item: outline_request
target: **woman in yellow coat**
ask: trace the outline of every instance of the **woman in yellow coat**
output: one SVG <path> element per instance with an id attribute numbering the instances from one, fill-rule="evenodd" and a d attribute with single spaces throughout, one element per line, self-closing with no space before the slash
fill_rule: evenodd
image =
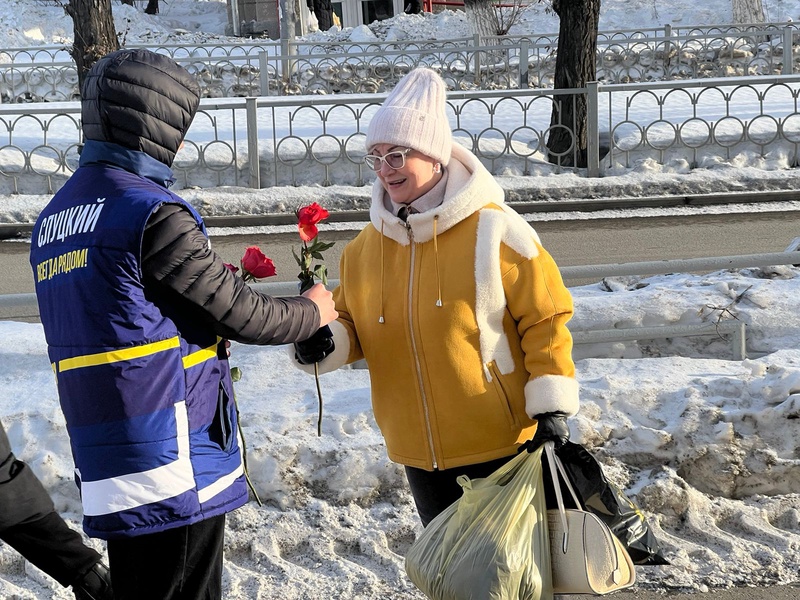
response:
<path id="1" fill-rule="evenodd" d="M 572 299 L 553 260 L 530 225 L 505 204 L 503 190 L 472 152 L 454 143 L 445 110 L 446 88 L 439 75 L 427 68 L 416 68 L 401 80 L 372 119 L 366 136 L 367 164 L 376 171 L 369 225 L 344 249 L 340 266 L 340 286 L 333 292 L 339 319 L 330 325 L 334 343 L 326 344 L 322 333 L 295 347 L 295 360 L 302 365 L 317 363 L 322 374 L 365 357 L 370 371 L 373 410 L 391 459 L 403 465 L 424 526 L 461 495 L 457 476 L 485 477 L 518 451 L 519 445 L 536 436 L 533 447 L 546 438 L 562 442 L 570 437 L 566 419 L 578 411 L 578 390 L 571 353 L 572 339 L 566 325 L 573 312 Z"/>

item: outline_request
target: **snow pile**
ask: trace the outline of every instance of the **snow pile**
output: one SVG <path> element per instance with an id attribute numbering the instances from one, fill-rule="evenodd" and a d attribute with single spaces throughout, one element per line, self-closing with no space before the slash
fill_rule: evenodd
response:
<path id="1" fill-rule="evenodd" d="M 598 329 L 640 325 L 653 326 L 715 318 L 726 308 L 725 318 L 737 318 L 748 324 L 748 360 L 729 361 L 730 342 L 713 337 L 642 341 L 623 348 L 577 347 L 583 355 L 624 354 L 641 358 L 582 358 L 576 364 L 582 399 L 580 412 L 572 421 L 572 438 L 590 449 L 605 466 L 607 475 L 626 489 L 646 515 L 671 566 L 637 568 L 641 589 L 706 591 L 711 588 L 796 582 L 800 563 L 800 460 L 795 453 L 800 443 L 800 349 L 800 316 L 792 303 L 800 294 L 800 268 L 783 267 L 642 278 L 616 278 L 572 289 L 576 308 L 574 329 Z M 371 411 L 368 371 L 345 369 L 321 377 L 325 405 L 322 437 L 316 437 L 317 401 L 314 379 L 291 367 L 284 348 L 260 348 L 233 344 L 231 361 L 245 373 L 236 387 L 252 479 L 264 506 L 252 502 L 229 516 L 226 540 L 224 595 L 228 600 L 322 600 L 333 598 L 368 600 L 423 600 L 404 575 L 403 556 L 421 529 L 400 467 L 388 460 Z M 28 462 L 54 497 L 57 508 L 78 527 L 81 506 L 73 482 L 69 445 L 39 325 L 2 322 L 0 356 L 0 414 L 17 455 Z M 0 597 L 24 600 L 67 599 L 72 596 L 5 546 L 0 547 Z"/>

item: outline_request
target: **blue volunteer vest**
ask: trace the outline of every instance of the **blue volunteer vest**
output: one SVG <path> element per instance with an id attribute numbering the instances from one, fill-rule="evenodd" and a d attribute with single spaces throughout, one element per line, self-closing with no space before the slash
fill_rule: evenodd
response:
<path id="1" fill-rule="evenodd" d="M 70 439 L 84 511 L 84 529 L 89 536 L 108 539 L 152 533 L 192 523 L 233 510 L 248 501 L 226 347 L 208 326 L 190 319 L 176 307 L 153 302 L 143 284 L 140 252 L 144 226 L 153 212 L 164 203 L 180 204 L 190 210 L 202 228 L 202 219 L 188 203 L 147 177 L 86 159 L 86 155 L 99 156 L 109 151 L 115 154 L 115 162 L 132 165 L 141 172 L 163 171 L 166 167 L 141 152 L 128 151 L 116 145 L 90 142 L 82 154 L 80 167 L 40 214 L 32 234 L 31 259 L 41 318 Z"/>

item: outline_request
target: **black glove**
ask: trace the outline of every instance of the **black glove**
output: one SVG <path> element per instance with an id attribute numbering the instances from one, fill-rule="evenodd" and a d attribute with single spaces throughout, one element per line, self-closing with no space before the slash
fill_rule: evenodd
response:
<path id="1" fill-rule="evenodd" d="M 539 448 L 544 442 L 549 441 L 554 442 L 555 450 L 564 445 L 570 439 L 570 432 L 566 413 L 560 412 L 553 412 L 551 413 L 543 413 L 534 417 L 537 421 L 537 428 L 533 438 L 521 445 L 518 451 L 526 450 L 532 452 Z"/>
<path id="2" fill-rule="evenodd" d="M 318 363 L 334 351 L 335 347 L 333 339 L 333 335 L 329 326 L 325 325 L 319 329 L 316 333 L 306 340 L 302 342 L 298 342 L 294 344 L 295 350 L 295 358 L 300 364 L 307 365 Z"/>
<path id="3" fill-rule="evenodd" d="M 113 594 L 109 570 L 102 562 L 97 562 L 92 568 L 80 577 L 79 580 L 72 584 L 73 590 L 76 600 L 113 600 L 114 594 Z"/>

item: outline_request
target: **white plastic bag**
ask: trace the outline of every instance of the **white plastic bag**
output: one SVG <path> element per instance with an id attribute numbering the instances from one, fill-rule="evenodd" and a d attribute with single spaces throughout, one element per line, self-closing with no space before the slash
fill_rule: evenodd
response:
<path id="1" fill-rule="evenodd" d="M 307 22 L 307 27 L 310 32 L 315 32 L 319 30 L 319 23 L 317 18 L 314 12 L 310 10 L 309 15 Z"/>
<path id="2" fill-rule="evenodd" d="M 460 476 L 459 482 L 465 490 L 462 497 L 432 521 L 410 548 L 405 561 L 406 572 L 413 583 L 432 600 L 551 600 L 553 596 L 550 555 L 540 448 L 533 453 L 523 452 L 486 478 L 473 480 Z"/>

